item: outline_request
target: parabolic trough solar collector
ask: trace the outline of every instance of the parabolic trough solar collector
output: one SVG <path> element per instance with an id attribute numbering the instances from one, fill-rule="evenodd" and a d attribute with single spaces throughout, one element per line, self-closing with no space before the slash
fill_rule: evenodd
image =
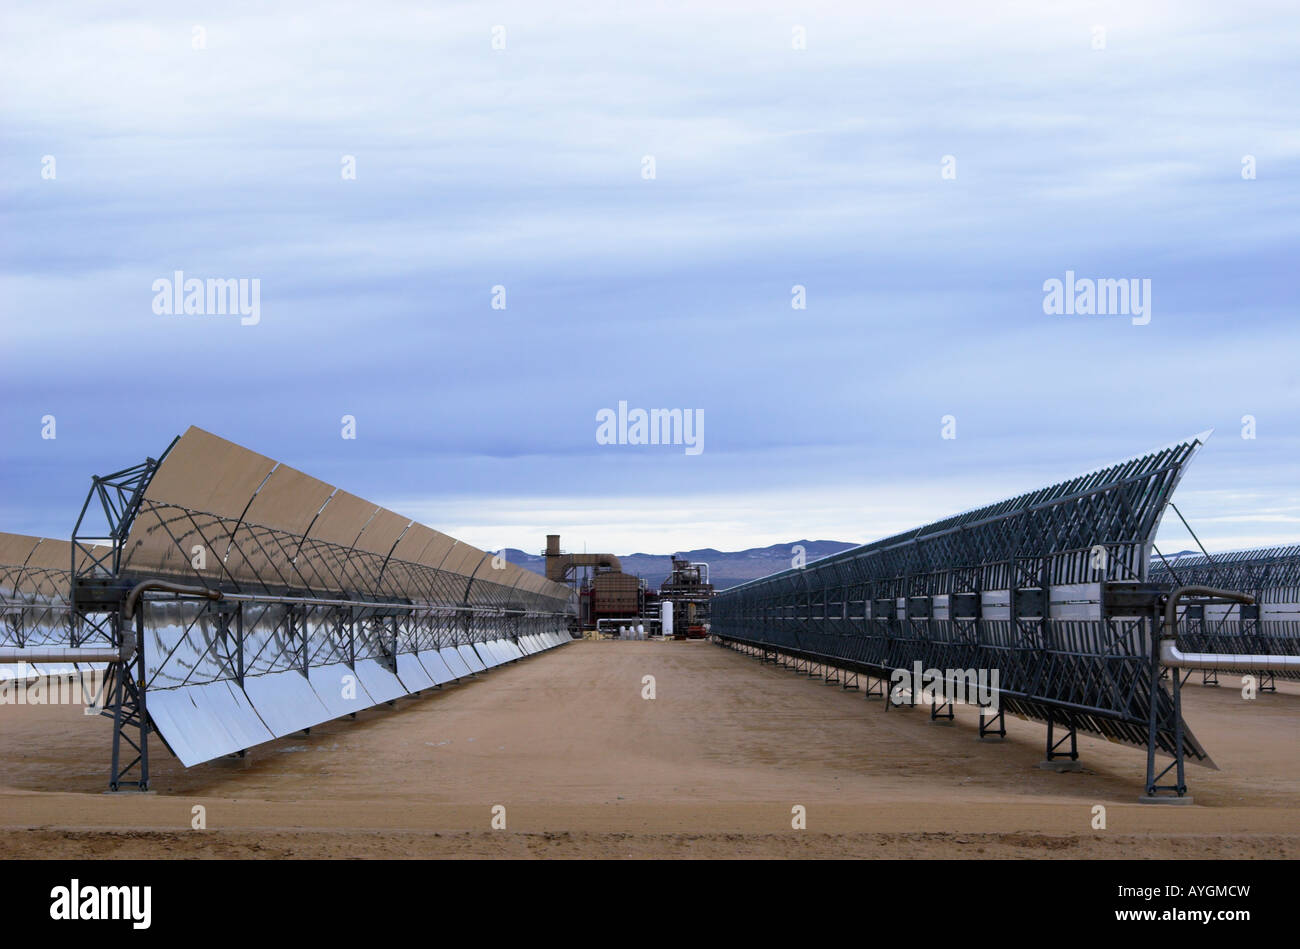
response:
<path id="1" fill-rule="evenodd" d="M 148 716 L 173 752 L 187 767 L 567 643 L 568 588 L 201 429 L 191 428 L 168 450 L 148 484 L 121 551 L 121 577 L 163 578 L 224 593 L 219 601 L 151 596 L 144 601 L 144 662 Z"/>

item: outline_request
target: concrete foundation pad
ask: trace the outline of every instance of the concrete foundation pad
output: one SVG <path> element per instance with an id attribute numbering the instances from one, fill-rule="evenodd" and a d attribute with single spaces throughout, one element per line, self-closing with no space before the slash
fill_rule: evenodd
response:
<path id="1" fill-rule="evenodd" d="M 1174 805 L 1181 806 L 1192 805 L 1194 801 L 1191 795 L 1177 796 L 1155 795 L 1143 795 L 1138 798 L 1138 803 L 1144 804 L 1163 805 Z"/>
<path id="2" fill-rule="evenodd" d="M 1077 760 L 1063 759 L 1045 760 L 1037 764 L 1037 768 L 1054 771 L 1059 773 L 1074 772 L 1078 772 L 1083 770 L 1083 766 L 1081 762 Z"/>

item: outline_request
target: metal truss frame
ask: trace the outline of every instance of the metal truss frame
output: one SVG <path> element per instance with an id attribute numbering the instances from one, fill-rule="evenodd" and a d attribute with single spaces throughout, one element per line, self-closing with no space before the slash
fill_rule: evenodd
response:
<path id="1" fill-rule="evenodd" d="M 108 666 L 101 714 L 113 721 L 109 789 L 115 792 L 130 784 L 143 793 L 149 786 L 148 737 L 153 727 L 148 715 L 143 651 L 138 647 L 143 639 L 144 612 L 137 613 L 134 628 L 124 624 L 121 606 L 130 582 L 120 576 L 123 550 L 147 488 L 162 461 L 176 442 L 175 438 L 159 460 L 153 458 L 105 476 L 95 476 L 73 530 L 69 589 L 70 615 L 69 641 L 72 646 L 103 642 L 116 648 L 121 658 Z"/>
<path id="2" fill-rule="evenodd" d="M 165 538 L 168 548 L 186 552 L 196 545 L 215 553 L 204 561 L 211 565 L 199 570 L 187 556 L 174 558 L 174 566 L 136 565 L 130 552 L 123 557 L 122 575 L 168 576 L 178 581 L 239 594 L 296 599 L 345 599 L 437 605 L 456 611 L 463 642 L 479 640 L 472 618 L 477 608 L 518 611 L 565 612 L 563 599 L 512 587 L 481 576 L 470 576 L 252 523 L 239 518 L 223 517 L 145 498 L 138 506 L 138 515 L 149 518 L 150 530 Z"/>
<path id="3" fill-rule="evenodd" d="M 1206 436 L 1200 436 L 1037 490 L 726 590 L 714 597 L 711 631 L 716 641 L 752 646 L 812 663 L 832 664 L 882 681 L 918 662 L 926 669 L 999 671 L 999 715 L 981 725 L 981 736 L 1003 737 L 1005 712 L 1048 724 L 1047 759 L 1076 758 L 1078 731 L 1174 757 L 1180 777 L 1184 758 L 1214 767 L 1208 755 L 1182 723 L 1177 687 L 1169 690 L 1159 679 L 1158 650 L 1160 622 L 1155 606 L 1164 589 L 1146 583 L 1152 540 L 1181 475 Z M 952 709 L 931 707 L 934 720 L 948 717 Z"/>
<path id="4" fill-rule="evenodd" d="M 483 575 L 445 570 L 317 538 L 205 512 L 149 496 L 150 483 L 175 445 L 161 457 L 94 479 L 73 531 L 71 572 L 50 579 L 66 597 L 67 619 L 62 628 L 70 646 L 111 645 L 120 659 L 109 664 L 102 713 L 113 720 L 110 789 L 149 789 L 149 735 L 162 736 L 149 712 L 149 692 L 225 683 L 242 692 L 248 676 L 293 670 L 307 678 L 316 667 L 335 664 L 353 671 L 370 659 L 396 681 L 404 657 L 433 650 L 510 641 L 512 656 L 522 656 L 542 647 L 538 637 L 551 636 L 551 643 L 568 639 L 568 590 L 561 597 L 496 581 L 485 566 Z M 195 544 L 205 547 L 209 570 L 194 566 L 188 554 Z M 421 673 L 417 665 L 410 667 L 419 687 L 437 683 Z M 174 588 L 145 592 L 136 586 L 161 582 Z M 16 644 L 23 645 L 22 625 L 6 634 Z M 460 674 L 475 675 L 481 665 L 460 667 Z M 126 604 L 135 588 L 134 611 Z M 510 659 L 498 649 L 498 662 Z"/>

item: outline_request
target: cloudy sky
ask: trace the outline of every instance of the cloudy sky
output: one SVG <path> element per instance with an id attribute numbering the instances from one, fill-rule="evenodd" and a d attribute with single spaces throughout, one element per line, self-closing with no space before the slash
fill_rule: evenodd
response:
<path id="1" fill-rule="evenodd" d="M 554 530 L 570 549 L 661 552 L 704 546 L 732 549 L 810 537 L 864 542 L 1215 427 L 1176 499 L 1210 549 L 1300 540 L 1300 333 L 1296 279 L 1300 231 L 1300 14 L 1291 3 L 746 3 L 484 3 L 248 4 L 124 3 L 113 13 L 61 2 L 6 3 L 0 17 L 0 434 L 0 529 L 66 537 L 91 477 L 156 454 L 193 423 L 484 547 L 539 549 Z M 596 413 L 618 405 L 702 411 L 705 448 L 597 444 Z M 1045 314 L 1044 281 L 1077 277 L 1151 280 L 1150 318 Z M 186 277 L 259 280 L 261 319 L 155 313 L 155 280 Z M 1172 517 L 1161 547 L 1193 545 Z M 343 415 L 356 417 L 356 439 L 341 438 Z M 55 416 L 57 438 L 42 438 L 43 416 Z M 792 308 L 794 286 L 806 287 L 806 309 Z"/>

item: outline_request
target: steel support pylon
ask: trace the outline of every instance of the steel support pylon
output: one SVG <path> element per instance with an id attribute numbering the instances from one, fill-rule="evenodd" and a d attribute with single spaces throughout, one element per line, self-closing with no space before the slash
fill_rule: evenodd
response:
<path id="1" fill-rule="evenodd" d="M 137 611 L 135 619 L 135 647 L 128 659 L 109 666 L 111 699 L 101 714 L 113 720 L 110 791 L 117 792 L 125 785 L 133 785 L 136 790 L 143 792 L 149 789 L 148 735 L 151 729 L 147 708 L 143 643 L 143 611 Z"/>

